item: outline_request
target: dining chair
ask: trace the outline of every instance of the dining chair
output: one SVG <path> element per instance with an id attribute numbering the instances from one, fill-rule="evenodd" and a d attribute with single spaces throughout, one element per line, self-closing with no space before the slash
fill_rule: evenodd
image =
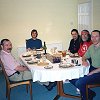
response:
<path id="1" fill-rule="evenodd" d="M 28 39 L 25 39 L 26 47 L 27 49 L 27 43 Z"/>
<path id="2" fill-rule="evenodd" d="M 30 89 L 30 97 L 31 99 L 30 100 L 34 99 L 32 97 L 32 87 L 31 80 L 20 81 L 16 82 L 10 81 L 7 75 L 3 64 L 0 58 L 0 64 L 2 68 L 2 71 L 4 75 L 6 82 L 6 96 L 8 99 L 9 100 L 10 100 L 10 92 L 12 88 L 22 85 L 26 85 L 26 89 L 28 94 L 28 86 Z"/>
<path id="3" fill-rule="evenodd" d="M 1 43 L 0 46 L 0 51 L 2 48 L 1 47 Z"/>
<path id="4" fill-rule="evenodd" d="M 87 84 L 86 87 L 86 97 L 87 99 L 85 100 L 88 100 L 88 88 L 91 88 L 100 87 L 100 84 Z"/>

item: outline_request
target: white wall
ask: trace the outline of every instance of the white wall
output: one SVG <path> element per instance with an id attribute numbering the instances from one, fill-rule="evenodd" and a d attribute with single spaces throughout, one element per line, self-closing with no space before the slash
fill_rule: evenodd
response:
<path id="1" fill-rule="evenodd" d="M 100 0 L 93 0 L 93 29 L 97 29 L 100 30 Z"/>
<path id="2" fill-rule="evenodd" d="M 16 50 L 18 46 L 26 45 L 25 44 L 25 39 L 30 38 L 30 33 L 33 28 L 37 29 L 39 34 L 38 38 L 42 39 L 42 40 L 47 42 L 45 43 L 61 42 L 63 45 L 64 49 L 67 49 L 71 38 L 70 31 L 73 28 L 77 28 L 77 0 L 0 0 L 0 39 L 4 38 L 8 38 L 12 41 L 13 45 L 13 53 L 16 57 Z"/>

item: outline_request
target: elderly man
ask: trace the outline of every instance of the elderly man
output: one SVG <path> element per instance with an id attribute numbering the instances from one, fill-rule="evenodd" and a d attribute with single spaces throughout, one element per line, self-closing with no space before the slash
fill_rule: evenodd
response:
<path id="1" fill-rule="evenodd" d="M 81 78 L 75 80 L 75 79 L 70 81 L 71 83 L 77 87 L 80 91 L 82 96 L 82 100 L 86 100 L 86 84 L 91 84 L 100 83 L 100 32 L 99 30 L 95 30 L 93 31 L 92 31 L 91 35 L 91 39 L 93 43 L 88 49 L 86 53 L 85 54 L 82 59 L 83 63 L 84 66 L 88 66 L 88 64 L 87 59 L 91 58 L 92 62 L 92 66 L 90 66 L 90 71 L 88 75 Z M 93 100 L 93 97 L 96 95 L 94 91 L 93 93 L 93 91 L 89 89 L 89 97 L 88 95 L 89 99 L 88 97 L 89 100 Z"/>
<path id="2" fill-rule="evenodd" d="M 2 39 L 4 40 L 1 40 L 1 45 L 2 49 L 0 53 L 0 57 L 4 65 L 5 70 L 7 74 L 8 75 L 10 80 L 13 81 L 17 81 L 28 80 L 32 79 L 31 73 L 26 66 L 23 66 L 18 63 L 12 55 L 11 52 L 12 48 L 12 44 L 10 40 L 6 39 Z"/>

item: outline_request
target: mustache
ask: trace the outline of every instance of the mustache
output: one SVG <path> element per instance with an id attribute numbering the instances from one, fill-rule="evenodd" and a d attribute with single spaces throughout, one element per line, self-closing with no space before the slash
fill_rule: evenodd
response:
<path id="1" fill-rule="evenodd" d="M 7 50 L 12 50 L 12 48 L 8 48 Z"/>

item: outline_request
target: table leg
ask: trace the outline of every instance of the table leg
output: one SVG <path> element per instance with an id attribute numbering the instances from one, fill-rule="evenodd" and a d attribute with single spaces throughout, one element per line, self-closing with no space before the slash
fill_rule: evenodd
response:
<path id="1" fill-rule="evenodd" d="M 52 100 L 58 100 L 60 96 L 62 90 L 60 89 L 61 87 L 60 86 L 60 82 L 57 82 L 57 94 L 55 98 Z M 61 90 L 61 91 L 60 92 L 60 90 Z"/>
<path id="2" fill-rule="evenodd" d="M 52 100 L 57 100 L 61 97 L 59 96 L 62 96 L 70 98 L 80 98 L 80 100 L 81 100 L 81 96 L 77 96 L 69 94 L 65 94 L 64 92 L 63 85 L 63 81 L 58 81 L 57 84 L 57 94 L 55 98 Z"/>

